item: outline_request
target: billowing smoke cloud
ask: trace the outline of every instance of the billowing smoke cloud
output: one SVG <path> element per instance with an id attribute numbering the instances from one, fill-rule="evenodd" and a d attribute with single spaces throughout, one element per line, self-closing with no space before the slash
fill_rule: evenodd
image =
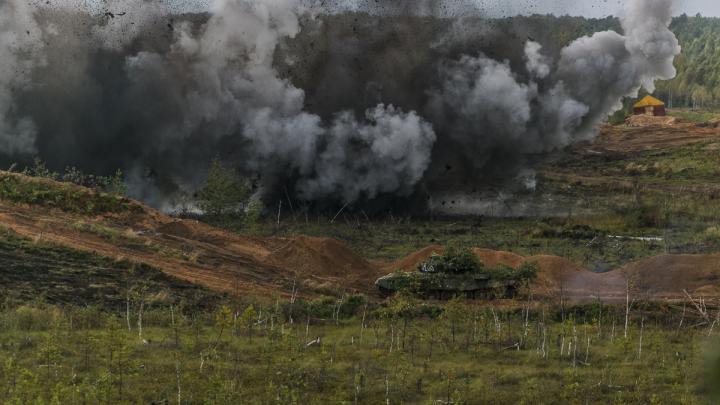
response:
<path id="1" fill-rule="evenodd" d="M 371 199 L 379 193 L 410 193 L 414 185 L 420 181 L 430 162 L 430 153 L 435 137 L 432 127 L 414 112 L 405 114 L 391 106 L 380 105 L 366 112 L 366 117 L 370 124 L 359 124 L 350 112 L 343 113 L 338 116 L 329 132 L 328 145 L 320 155 L 315 170 L 315 176 L 301 181 L 299 189 L 304 197 L 312 199 L 319 196 L 330 197 L 339 192 L 346 201 L 354 201 L 364 194 Z"/>
<path id="2" fill-rule="evenodd" d="M 671 0 L 634 0 L 629 2 L 621 20 L 625 36 L 609 30 L 578 39 L 562 49 L 559 60 L 555 62 L 543 54 L 541 45 L 533 41 L 527 41 L 524 51 L 526 73 L 523 78 L 513 71 L 508 61 L 500 62 L 484 56 L 462 56 L 459 60 L 444 63 L 440 69 L 442 84 L 432 98 L 431 116 L 457 144 L 478 168 L 485 168 L 488 160 L 497 155 L 532 155 L 555 150 L 592 137 L 596 131 L 595 127 L 621 106 L 621 99 L 626 96 L 636 96 L 641 86 L 652 92 L 656 79 L 671 79 L 676 75 L 672 60 L 681 51 L 677 40 L 668 28 L 671 18 Z"/>
<path id="3" fill-rule="evenodd" d="M 621 21 L 624 35 L 609 31 L 581 38 L 560 49 L 541 46 L 542 40 L 505 41 L 501 29 L 475 15 L 459 18 L 457 10 L 472 10 L 467 1 L 422 2 L 412 17 L 403 12 L 415 2 L 357 2 L 355 13 L 326 8 L 299 0 L 215 0 L 207 13 L 188 14 L 163 2 L 112 0 L 96 10 L 79 9 L 75 4 L 29 6 L 22 0 L 0 0 L 0 152 L 10 160 L 37 152 L 56 167 L 75 163 L 90 171 L 110 172 L 119 167 L 130 173 L 133 192 L 156 205 L 177 187 L 191 191 L 199 186 L 210 158 L 218 156 L 245 172 L 259 174 L 268 194 L 281 189 L 302 199 L 347 202 L 372 199 L 383 194 L 410 195 L 421 183 L 426 187 L 481 187 L 487 173 L 510 177 L 528 156 L 554 150 L 593 136 L 595 126 L 618 106 L 622 97 L 635 94 L 642 85 L 652 91 L 653 81 L 674 76 L 672 62 L 680 47 L 669 29 L 671 0 L 629 0 Z M 456 180 L 444 181 L 451 166 Z"/>
<path id="4" fill-rule="evenodd" d="M 379 105 L 366 113 L 367 121 L 357 121 L 352 112 L 341 112 L 326 129 L 318 115 L 304 112 L 304 92 L 280 77 L 273 63 L 275 51 L 281 39 L 297 35 L 300 30 L 298 17 L 303 11 L 300 3 L 295 0 L 280 0 L 257 2 L 219 0 L 214 4 L 211 18 L 198 35 L 194 35 L 189 24 L 178 25 L 175 41 L 168 52 L 164 54 L 142 52 L 127 59 L 128 77 L 137 88 L 145 88 L 160 81 L 184 84 L 188 88 L 172 99 L 179 103 L 181 122 L 168 122 L 158 133 L 165 142 L 181 141 L 200 131 L 214 145 L 224 136 L 231 135 L 244 141 L 246 161 L 242 162 L 244 167 L 260 173 L 273 172 L 280 168 L 299 177 L 298 190 L 300 196 L 310 199 L 338 196 L 347 202 L 363 197 L 372 198 L 379 193 L 408 193 L 426 171 L 435 135 L 431 126 L 413 113 L 405 113 L 392 106 Z"/>

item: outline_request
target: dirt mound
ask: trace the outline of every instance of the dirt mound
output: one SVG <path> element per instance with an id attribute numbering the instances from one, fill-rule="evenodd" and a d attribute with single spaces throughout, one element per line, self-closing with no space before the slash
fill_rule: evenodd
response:
<path id="1" fill-rule="evenodd" d="M 633 286 L 640 294 L 646 294 L 652 296 L 684 296 L 683 289 L 694 295 L 703 295 L 716 294 L 720 285 L 720 254 L 712 255 L 663 255 L 628 264 L 615 271 L 627 275 L 630 279 Z"/>
<path id="2" fill-rule="evenodd" d="M 491 267 L 506 266 L 516 268 L 523 264 L 525 260 L 524 257 L 511 252 L 499 251 L 480 248 L 474 248 L 472 251 L 486 267 Z M 427 260 L 434 254 L 444 254 L 445 248 L 439 245 L 430 245 L 394 262 L 388 265 L 382 267 L 389 271 L 394 271 L 399 270 L 408 272 L 416 270 L 419 264 Z"/>
<path id="3" fill-rule="evenodd" d="M 336 240 L 302 237 L 291 239 L 265 238 L 253 238 L 215 228 L 197 221 L 172 218 L 139 203 L 127 200 L 137 208 L 93 216 L 77 210 L 50 210 L 41 206 L 16 203 L 0 198 L 0 223 L 20 236 L 40 240 L 107 257 L 125 259 L 153 266 L 174 277 L 221 291 L 236 293 L 270 294 L 274 292 L 290 294 L 294 282 L 320 286 L 325 290 L 331 287 L 340 291 L 347 286 L 366 292 L 372 292 L 378 269 L 357 255 L 344 244 Z M 81 187 L 48 180 L 54 189 L 72 191 Z M 310 296 L 317 294 L 310 288 L 304 288 L 300 294 Z M 14 175 L 30 184 L 35 180 L 21 175 Z"/>
<path id="4" fill-rule="evenodd" d="M 371 277 L 377 274 L 377 269 L 343 243 L 335 239 L 300 236 L 289 240 L 267 258 L 266 262 L 287 268 L 299 274 L 307 275 L 355 278 Z"/>
<path id="5" fill-rule="evenodd" d="M 445 249 L 439 245 L 431 245 L 412 253 L 405 257 L 382 267 L 389 272 L 393 272 L 397 270 L 408 272 L 415 271 L 420 263 L 424 262 L 434 254 L 443 254 Z"/>
<path id="6" fill-rule="evenodd" d="M 526 261 L 537 263 L 540 270 L 532 288 L 537 294 L 561 296 L 572 298 L 582 297 L 587 298 L 598 297 L 606 299 L 616 297 L 622 293 L 624 284 L 621 277 L 617 277 L 617 273 L 610 275 L 595 273 L 564 258 L 556 256 L 540 255 L 527 258 Z"/>
<path id="7" fill-rule="evenodd" d="M 476 248 L 471 250 L 486 267 L 493 268 L 500 266 L 505 266 L 513 268 L 519 268 L 526 260 L 524 257 L 511 252 L 501 251 L 480 248 Z"/>
<path id="8" fill-rule="evenodd" d="M 680 121 L 675 117 L 670 117 L 666 116 L 662 117 L 646 115 L 633 115 L 628 117 L 626 121 L 626 125 L 630 127 L 643 127 L 666 126 L 672 126 L 678 124 Z"/>
<path id="9" fill-rule="evenodd" d="M 588 297 L 600 295 L 616 295 L 618 290 L 608 277 L 607 281 L 602 275 L 594 273 L 575 263 L 559 256 L 541 255 L 526 257 L 510 252 L 477 248 L 472 250 L 487 267 L 507 266 L 513 268 L 517 268 L 526 263 L 536 263 L 539 269 L 537 276 L 532 285 L 532 289 L 536 294 L 545 295 L 563 295 L 567 297 Z"/>
<path id="10" fill-rule="evenodd" d="M 176 239 L 190 244 L 203 243 L 207 246 L 220 247 L 229 251 L 234 252 L 253 257 L 256 260 L 264 261 L 271 253 L 271 251 L 279 247 L 278 241 L 274 239 L 265 239 L 249 237 L 235 233 L 226 231 L 216 228 L 195 220 L 185 220 L 171 219 L 171 221 L 160 221 L 155 231 L 167 238 Z"/>

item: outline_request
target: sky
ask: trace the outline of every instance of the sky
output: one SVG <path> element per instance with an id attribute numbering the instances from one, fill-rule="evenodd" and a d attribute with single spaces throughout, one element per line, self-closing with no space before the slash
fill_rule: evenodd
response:
<path id="1" fill-rule="evenodd" d="M 609 15 L 618 15 L 624 0 L 447 0 L 451 4 L 472 4 L 485 14 L 494 17 L 502 17 L 516 15 L 537 13 L 542 14 L 568 15 L 594 17 L 605 17 Z M 720 17 L 720 0 L 676 0 L 676 16 L 685 13 L 692 15 L 699 13 L 705 16 L 711 16 Z M 212 0 L 155 0 L 155 2 L 172 6 L 173 8 L 188 11 L 202 11 L 207 10 Z M 397 0 L 330 0 L 322 2 L 326 4 L 344 5 L 351 9 L 362 3 L 392 2 Z M 73 3 L 90 8 L 104 9 L 108 0 L 65 0 L 69 3 Z"/>
<path id="2" fill-rule="evenodd" d="M 617 15 L 623 4 L 622 0 L 476 0 L 480 7 L 490 14 L 506 16 L 511 15 L 541 13 L 580 15 L 590 17 L 604 17 L 608 15 Z M 676 0 L 676 15 L 686 13 L 692 15 L 699 13 L 705 16 L 720 16 L 720 0 Z"/>
<path id="3" fill-rule="evenodd" d="M 591 17 L 605 17 L 609 15 L 618 15 L 623 5 L 624 0 L 446 0 L 450 13 L 462 14 L 464 9 L 470 5 L 475 8 L 479 8 L 484 14 L 495 17 L 503 17 L 517 15 L 533 14 L 537 13 L 542 14 L 568 15 Z M 699 13 L 705 16 L 720 16 L 720 0 L 675 0 L 675 15 L 685 13 L 692 15 Z M 371 5 L 404 1 L 408 5 L 417 0 L 328 0 L 323 2 L 327 4 L 342 4 L 356 9 L 358 4 L 367 4 Z M 425 0 L 425 2 L 432 2 L 437 0 Z"/>

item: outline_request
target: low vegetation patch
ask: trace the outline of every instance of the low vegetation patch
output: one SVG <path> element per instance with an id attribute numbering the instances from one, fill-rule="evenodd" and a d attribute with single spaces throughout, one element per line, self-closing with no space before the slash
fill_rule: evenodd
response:
<path id="1" fill-rule="evenodd" d="M 0 199 L 20 204 L 36 205 L 49 208 L 56 208 L 68 212 L 86 215 L 96 215 L 112 213 L 119 213 L 132 211 L 139 212 L 142 208 L 128 199 L 121 196 L 45 179 L 34 178 L 5 172 L 0 174 Z"/>
<path id="2" fill-rule="evenodd" d="M 484 265 L 470 249 L 460 249 L 450 246 L 443 255 L 433 255 L 427 260 L 418 265 L 418 270 L 423 273 L 459 274 L 476 273 L 481 273 L 484 269 Z"/>
<path id="3" fill-rule="evenodd" d="M 87 253 L 40 242 L 36 242 L 16 236 L 5 230 L 0 236 L 0 295 L 6 304 L 13 302 L 42 302 L 60 305 L 93 305 L 111 309 L 124 308 L 131 297 L 134 302 L 141 299 L 153 304 L 166 306 L 184 300 L 193 302 L 198 301 L 202 305 L 209 305 L 219 296 L 196 285 L 175 279 L 152 267 L 123 260 L 119 261 Z"/>
<path id="4" fill-rule="evenodd" d="M 31 304 L 0 307 L 0 394 L 6 403 L 58 403 L 365 404 L 391 403 L 498 404 L 566 403 L 571 404 L 710 404 L 716 370 L 706 373 L 705 364 L 718 364 L 710 339 L 719 333 L 708 325 L 697 325 L 697 319 L 680 308 L 656 308 L 653 313 L 636 305 L 625 328 L 623 308 L 597 304 L 561 309 L 549 303 L 514 309 L 474 305 L 458 300 L 430 306 L 400 295 L 381 306 L 366 305 L 361 298 L 325 299 L 306 305 L 297 300 L 292 317 L 286 311 L 291 304 L 231 300 L 206 311 L 187 304 L 151 309 L 132 306 L 129 310 L 101 311 L 94 307 L 65 307 Z"/>

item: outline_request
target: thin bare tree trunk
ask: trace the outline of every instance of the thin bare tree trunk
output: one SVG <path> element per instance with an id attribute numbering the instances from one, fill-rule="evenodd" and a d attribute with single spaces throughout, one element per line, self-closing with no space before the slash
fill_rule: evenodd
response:
<path id="1" fill-rule="evenodd" d="M 573 368 L 577 367 L 576 366 L 577 354 L 577 329 L 575 325 L 573 325 Z"/>
<path id="2" fill-rule="evenodd" d="M 182 401 L 181 381 L 180 364 L 176 353 L 176 362 L 175 366 L 177 391 L 177 401 L 178 405 L 181 405 Z"/>
<path id="3" fill-rule="evenodd" d="M 138 324 L 138 334 L 139 338 L 142 342 L 143 338 L 142 333 L 142 323 L 144 307 L 144 301 L 141 301 L 140 308 L 139 307 L 137 326 Z"/>
<path id="4" fill-rule="evenodd" d="M 130 332 L 131 332 L 130 310 L 130 301 L 129 294 L 126 294 L 126 321 L 129 333 Z"/>
<path id="5" fill-rule="evenodd" d="M 678 332 L 679 334 L 680 330 L 682 327 L 684 320 L 686 312 L 686 304 L 687 303 L 683 302 L 683 311 L 681 317 L 681 319 L 678 326 Z"/>
<path id="6" fill-rule="evenodd" d="M 589 335 L 587 337 L 587 341 L 585 357 L 585 365 L 589 365 L 588 363 L 589 355 L 589 351 L 590 343 L 591 339 Z"/>
<path id="7" fill-rule="evenodd" d="M 366 312 L 367 308 L 367 303 L 364 307 L 363 312 L 361 324 L 361 327 L 359 339 L 359 344 L 362 344 L 363 334 L 365 327 Z"/>
<path id="8" fill-rule="evenodd" d="M 626 307 L 625 316 L 624 333 L 624 337 L 627 338 L 630 309 L 630 281 L 626 279 Z"/>
<path id="9" fill-rule="evenodd" d="M 282 200 L 279 200 L 278 210 L 277 217 L 277 224 L 279 227 L 281 215 Z"/>
<path id="10" fill-rule="evenodd" d="M 642 352 L 643 337 L 644 325 L 644 317 L 642 317 L 641 320 L 641 324 L 639 340 L 638 355 L 638 360 L 641 360 Z"/>

